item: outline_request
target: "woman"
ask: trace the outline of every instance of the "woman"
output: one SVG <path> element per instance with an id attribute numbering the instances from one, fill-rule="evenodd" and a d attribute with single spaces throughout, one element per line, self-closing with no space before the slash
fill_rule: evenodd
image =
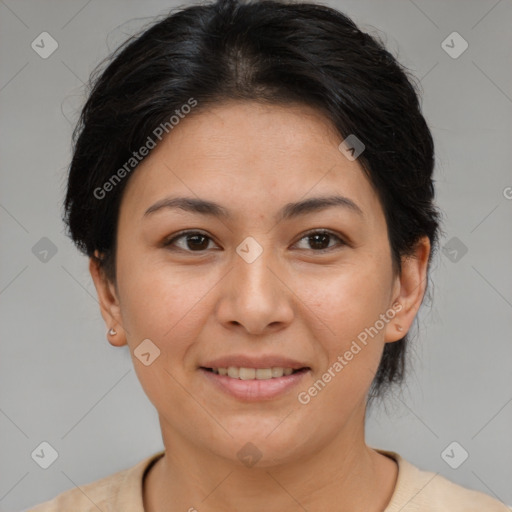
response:
<path id="1" fill-rule="evenodd" d="M 72 240 L 90 259 L 90 269 L 112 346 L 128 345 L 140 383 L 158 412 L 165 449 L 119 473 L 66 492 L 33 511 L 119 510 L 124 512 L 310 510 L 385 512 L 406 511 L 506 511 L 501 502 L 413 466 L 397 453 L 368 447 L 364 435 L 367 404 L 404 378 L 407 334 L 425 296 L 430 262 L 438 242 L 439 212 L 434 204 L 432 136 L 421 113 L 416 92 L 406 72 L 377 40 L 360 31 L 347 16 L 320 5 L 227 0 L 177 11 L 122 46 L 96 81 L 78 124 L 65 204 L 65 217 Z"/>

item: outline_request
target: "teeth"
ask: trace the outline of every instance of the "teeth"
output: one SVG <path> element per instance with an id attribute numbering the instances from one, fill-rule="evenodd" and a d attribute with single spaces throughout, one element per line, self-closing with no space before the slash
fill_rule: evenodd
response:
<path id="1" fill-rule="evenodd" d="M 266 368 L 264 369 L 256 369 L 255 373 L 256 379 L 262 380 L 266 380 L 272 378 L 272 369 L 270 368 Z"/>
<path id="2" fill-rule="evenodd" d="M 247 368 L 241 367 L 238 372 L 239 374 L 239 378 L 242 380 L 248 380 L 255 379 L 256 375 L 256 369 L 252 368 Z"/>
<path id="3" fill-rule="evenodd" d="M 226 368 L 212 368 L 213 372 L 224 376 L 228 376 L 232 378 L 244 380 L 267 380 L 273 378 L 278 378 L 283 376 L 287 376 L 292 374 L 294 370 L 291 368 L 276 367 L 268 368 L 257 368 L 259 369 L 242 367 L 230 367 Z"/>
<path id="4" fill-rule="evenodd" d="M 227 369 L 227 373 L 229 377 L 234 378 L 239 378 L 239 369 L 235 367 L 230 367 Z"/>

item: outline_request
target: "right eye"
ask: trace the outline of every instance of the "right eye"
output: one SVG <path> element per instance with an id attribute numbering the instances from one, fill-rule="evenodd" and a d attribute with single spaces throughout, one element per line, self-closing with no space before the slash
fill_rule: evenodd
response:
<path id="1" fill-rule="evenodd" d="M 185 231 L 166 239 L 163 243 L 162 246 L 170 249 L 171 250 L 179 249 L 188 252 L 198 252 L 205 251 L 208 247 L 209 241 L 214 242 L 211 238 L 202 232 L 194 231 Z"/>

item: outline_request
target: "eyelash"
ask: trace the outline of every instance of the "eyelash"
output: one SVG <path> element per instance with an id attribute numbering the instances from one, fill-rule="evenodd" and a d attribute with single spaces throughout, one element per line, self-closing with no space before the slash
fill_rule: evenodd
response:
<path id="1" fill-rule="evenodd" d="M 191 253 L 203 253 L 207 250 L 194 251 L 177 247 L 171 247 L 176 241 L 182 238 L 186 238 L 187 236 L 198 235 L 213 241 L 213 239 L 205 233 L 198 231 L 189 230 L 178 233 L 178 234 L 164 240 L 161 246 L 168 248 L 171 250 L 181 251 Z M 297 243 L 305 239 L 311 238 L 315 235 L 326 235 L 335 238 L 338 242 L 338 247 L 349 245 L 338 235 L 331 231 L 323 229 L 318 229 L 307 232 L 299 239 Z M 329 252 L 336 248 L 336 246 L 332 246 L 324 249 L 317 250 L 313 249 L 308 249 L 314 252 L 322 254 Z"/>

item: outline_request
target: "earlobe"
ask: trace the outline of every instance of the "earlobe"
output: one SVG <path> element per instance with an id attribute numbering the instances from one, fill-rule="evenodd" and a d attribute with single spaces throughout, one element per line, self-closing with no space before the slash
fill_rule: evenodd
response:
<path id="1" fill-rule="evenodd" d="M 124 334 L 124 332 L 121 336 L 116 329 L 112 328 L 109 328 L 106 333 L 106 337 L 110 344 L 114 346 L 124 346 L 126 343 L 126 338 Z"/>
<path id="2" fill-rule="evenodd" d="M 98 260 L 90 257 L 89 266 L 89 270 L 97 292 L 99 301 L 101 314 L 108 329 L 106 335 L 109 343 L 115 346 L 122 346 L 126 344 L 126 337 L 122 325 L 119 302 L 114 284 L 110 282 L 101 268 Z M 96 251 L 94 256 L 98 257 L 98 252 Z"/>
<path id="3" fill-rule="evenodd" d="M 399 302 L 401 306 L 400 311 L 396 314 L 392 323 L 390 323 L 386 332 L 386 342 L 392 342 L 397 341 L 403 337 L 408 332 L 421 305 L 426 290 L 428 262 L 431 248 L 429 238 L 425 235 L 417 242 L 413 254 L 403 257 L 401 261 L 401 273 L 397 280 L 397 285 L 398 291 L 394 297 L 393 303 Z"/>

